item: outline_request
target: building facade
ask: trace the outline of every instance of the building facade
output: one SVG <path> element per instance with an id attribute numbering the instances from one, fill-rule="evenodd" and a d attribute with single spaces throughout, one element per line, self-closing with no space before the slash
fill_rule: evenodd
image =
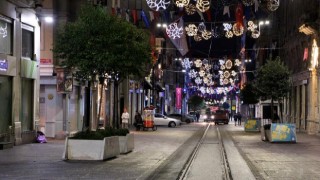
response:
<path id="1" fill-rule="evenodd" d="M 2 107 L 0 111 L 0 142 L 9 142 L 17 145 L 32 142 L 39 122 L 39 68 L 40 46 L 40 18 L 42 17 L 37 16 L 37 9 L 34 1 L 24 0 L 9 1 L 5 0 L 0 2 L 0 94 L 1 92 L 0 100 Z"/>

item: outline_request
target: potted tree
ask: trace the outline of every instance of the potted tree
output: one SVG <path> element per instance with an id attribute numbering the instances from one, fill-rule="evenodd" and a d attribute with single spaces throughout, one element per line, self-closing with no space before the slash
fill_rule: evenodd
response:
<path id="1" fill-rule="evenodd" d="M 289 81 L 290 73 L 287 67 L 283 63 L 278 56 L 275 60 L 268 60 L 266 64 L 261 67 L 258 71 L 258 74 L 255 82 L 255 86 L 257 87 L 260 97 L 267 99 L 271 99 L 271 117 L 272 123 L 264 125 L 261 132 L 266 134 L 261 134 L 266 138 L 263 138 L 272 142 L 296 142 L 295 124 L 288 123 L 284 123 L 282 119 L 278 116 L 276 112 L 273 111 L 274 103 L 275 99 L 280 105 L 280 116 L 282 115 L 282 102 L 284 97 L 286 96 L 290 89 L 290 79 Z"/>
<path id="2" fill-rule="evenodd" d="M 148 33 L 145 31 L 136 27 L 123 19 L 108 14 L 104 8 L 88 4 L 82 7 L 80 14 L 75 22 L 69 22 L 58 32 L 53 49 L 54 55 L 59 61 L 61 66 L 72 71 L 74 76 L 78 81 L 87 82 L 86 91 L 86 105 L 95 102 L 90 99 L 93 88 L 92 84 L 98 79 L 101 85 L 99 91 L 103 91 L 106 78 L 110 78 L 115 87 L 114 108 L 114 116 L 108 125 L 113 128 L 105 128 L 106 131 L 119 128 L 119 123 L 118 98 L 117 94 L 120 82 L 124 79 L 131 77 L 136 78 L 141 78 L 147 73 L 147 69 L 152 59 Z M 99 108 L 97 118 L 92 121 L 90 119 L 95 111 L 89 110 L 85 114 L 85 118 L 82 130 L 85 135 L 95 137 L 98 139 L 85 139 L 88 140 L 96 140 L 103 141 L 104 145 L 108 144 L 114 146 L 120 145 L 119 141 L 112 143 L 106 140 L 104 135 L 98 132 L 99 117 L 102 110 L 103 109 Z M 66 139 L 66 154 L 69 155 L 68 147 L 71 143 L 70 137 Z M 78 145 L 90 147 L 92 149 L 99 145 L 98 141 L 95 146 L 80 145 L 84 143 L 78 143 Z M 128 139 L 133 139 L 133 135 L 130 135 Z M 101 104 L 102 99 L 100 99 L 98 108 Z M 129 143 L 131 148 L 134 143 Z M 100 154 L 104 159 L 105 157 Z"/>

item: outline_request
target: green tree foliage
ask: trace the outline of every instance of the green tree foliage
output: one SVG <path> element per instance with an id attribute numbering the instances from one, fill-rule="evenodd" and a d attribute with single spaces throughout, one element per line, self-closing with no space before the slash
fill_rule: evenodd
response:
<path id="1" fill-rule="evenodd" d="M 259 102 L 259 98 L 257 89 L 256 88 L 253 84 L 253 83 L 248 82 L 250 83 L 247 83 L 244 88 L 240 91 L 240 95 L 241 99 L 243 102 L 243 104 L 255 104 Z"/>
<path id="2" fill-rule="evenodd" d="M 266 64 L 261 67 L 258 71 L 257 77 L 255 82 L 255 86 L 257 87 L 259 94 L 260 97 L 267 99 L 271 99 L 271 107 L 273 107 L 273 101 L 276 100 L 280 102 L 280 104 L 285 96 L 286 96 L 290 89 L 290 73 L 288 67 L 284 65 L 284 64 L 280 59 L 278 56 L 275 60 L 268 60 Z M 271 114 L 272 120 L 274 116 L 274 115 L 272 111 Z M 282 110 L 280 107 L 281 113 L 282 115 Z"/>
<path id="3" fill-rule="evenodd" d="M 107 13 L 101 6 L 93 6 L 88 4 L 88 5 L 82 7 L 79 17 L 75 22 L 69 22 L 61 29 L 57 35 L 53 50 L 56 58 L 63 59 L 62 65 L 77 71 L 80 71 L 82 76 L 99 75 L 103 75 L 113 72 L 119 73 L 120 77 L 125 77 L 128 75 L 133 75 L 144 76 L 147 71 L 147 67 L 151 62 L 151 47 L 149 43 L 149 37 L 147 32 L 131 24 L 123 19 L 117 17 Z"/>
<path id="4" fill-rule="evenodd" d="M 201 97 L 197 95 L 194 95 L 190 97 L 188 101 L 188 104 L 190 108 L 191 109 L 195 111 L 200 109 L 204 107 L 205 106 L 204 99 Z"/>
<path id="5" fill-rule="evenodd" d="M 103 84 L 107 74 L 113 76 L 116 89 L 118 86 L 118 81 L 132 75 L 136 77 L 143 77 L 147 74 L 152 60 L 151 51 L 151 47 L 149 41 L 149 34 L 145 31 L 122 19 L 107 13 L 103 7 L 87 4 L 81 8 L 79 16 L 75 22 L 69 22 L 58 32 L 53 49 L 54 54 L 57 59 L 61 60 L 61 65 L 72 70 L 79 80 L 88 80 L 95 79 L 98 75 L 100 83 Z M 115 107 L 114 114 L 114 121 L 118 121 L 118 112 Z M 118 95 L 116 94 L 114 100 L 117 105 Z M 102 92 L 103 88 L 102 85 L 100 91 Z M 100 108 L 102 99 L 100 99 Z M 101 109 L 99 109 L 99 115 Z"/>

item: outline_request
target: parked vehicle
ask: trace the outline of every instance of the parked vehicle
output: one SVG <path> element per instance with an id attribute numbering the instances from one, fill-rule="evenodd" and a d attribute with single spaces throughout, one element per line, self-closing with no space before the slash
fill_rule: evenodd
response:
<path id="1" fill-rule="evenodd" d="M 173 127 L 180 126 L 181 124 L 181 120 L 180 120 L 173 118 L 168 117 L 162 114 L 156 113 L 154 116 L 154 124 L 158 126 L 163 125 L 165 125 L 169 127 Z"/>
<path id="2" fill-rule="evenodd" d="M 177 119 L 182 121 L 183 122 L 190 123 L 195 121 L 194 117 L 191 115 L 185 114 L 187 115 L 175 114 L 169 114 L 168 117 Z"/>
<path id="3" fill-rule="evenodd" d="M 228 114 L 226 111 L 222 110 L 218 110 L 213 113 L 214 112 L 206 112 L 205 118 L 204 121 L 207 122 L 214 122 L 215 124 L 224 123 L 222 124 L 227 124 L 229 123 L 229 119 Z"/>

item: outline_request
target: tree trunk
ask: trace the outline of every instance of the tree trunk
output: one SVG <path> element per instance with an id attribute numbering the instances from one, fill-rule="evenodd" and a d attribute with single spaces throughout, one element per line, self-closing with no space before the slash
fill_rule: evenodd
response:
<path id="1" fill-rule="evenodd" d="M 91 82 L 89 81 L 88 80 L 88 85 L 89 86 L 85 87 L 85 100 L 84 107 L 85 105 L 84 110 L 84 117 L 82 131 L 84 131 L 89 128 L 90 122 L 90 106 L 91 102 L 90 91 Z"/>
<path id="2" fill-rule="evenodd" d="M 273 108 L 274 104 L 274 101 L 272 97 L 271 100 L 271 119 L 273 123 L 274 121 L 274 106 Z"/>
<path id="3" fill-rule="evenodd" d="M 280 121 L 279 119 L 280 123 L 283 123 L 283 112 L 282 103 L 283 105 L 282 99 L 279 100 L 280 112 Z"/>
<path id="4" fill-rule="evenodd" d="M 96 125 L 98 126 L 96 126 L 98 130 L 99 126 L 100 116 L 101 115 L 102 103 L 103 95 L 104 83 L 102 83 L 100 81 L 100 93 L 99 106 L 97 118 L 97 124 Z M 103 81 L 104 82 L 104 78 Z"/>
<path id="5" fill-rule="evenodd" d="M 120 126 L 118 105 L 119 101 L 118 100 L 118 83 L 115 79 L 114 84 L 114 111 L 113 115 L 114 127 L 115 128 L 119 129 Z"/>

